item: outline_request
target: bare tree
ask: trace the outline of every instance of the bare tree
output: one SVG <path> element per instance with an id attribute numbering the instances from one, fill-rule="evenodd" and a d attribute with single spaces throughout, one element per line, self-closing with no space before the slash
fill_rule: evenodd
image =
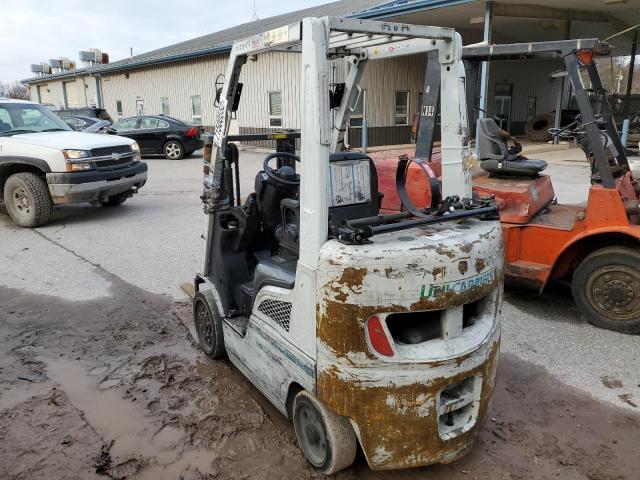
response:
<path id="1" fill-rule="evenodd" d="M 18 99 L 25 100 L 29 100 L 30 94 L 28 87 L 19 82 L 15 82 L 4 86 L 5 94 L 8 98 Z"/>

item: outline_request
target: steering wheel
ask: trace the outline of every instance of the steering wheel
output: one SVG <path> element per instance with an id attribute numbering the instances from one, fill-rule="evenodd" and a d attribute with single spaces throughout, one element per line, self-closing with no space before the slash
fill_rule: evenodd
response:
<path id="1" fill-rule="evenodd" d="M 300 162 L 300 158 L 296 155 L 286 152 L 277 152 L 267 156 L 263 162 L 263 169 L 266 174 L 273 180 L 277 183 L 289 186 L 300 186 L 300 180 L 295 181 L 287 180 L 282 178 L 277 175 L 276 170 L 269 166 L 269 162 L 274 158 L 288 158 Z"/>

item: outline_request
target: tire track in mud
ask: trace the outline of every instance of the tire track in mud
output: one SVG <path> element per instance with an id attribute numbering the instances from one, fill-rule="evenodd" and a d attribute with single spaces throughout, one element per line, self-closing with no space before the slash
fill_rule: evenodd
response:
<path id="1" fill-rule="evenodd" d="M 0 478 L 45 478 L 226 479 L 319 478 L 298 450 L 291 426 L 229 362 L 209 360 L 198 353 L 189 334 L 190 306 L 148 293 L 102 271 L 112 285 L 112 297 L 77 303 L 0 287 Z M 640 438 L 640 417 L 595 400 L 561 384 L 544 371 L 513 356 L 503 355 L 489 423 L 481 432 L 477 446 L 467 457 L 453 464 L 399 472 L 371 472 L 360 455 L 354 467 L 335 476 L 340 479 L 363 478 L 497 479 L 501 478 L 632 479 L 637 472 L 637 448 Z"/>

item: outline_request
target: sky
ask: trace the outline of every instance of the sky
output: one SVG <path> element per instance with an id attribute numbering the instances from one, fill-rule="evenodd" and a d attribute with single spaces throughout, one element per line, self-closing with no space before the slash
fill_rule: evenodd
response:
<path id="1" fill-rule="evenodd" d="M 110 60 L 115 61 L 129 56 L 131 47 L 135 55 L 251 21 L 254 11 L 254 0 L 191 0 L 179 2 L 164 2 L 156 0 L 111 0 L 95 2 L 84 0 L 0 0 L 0 82 L 6 83 L 31 77 L 30 65 L 60 57 L 66 57 L 78 62 L 78 51 L 98 48 L 110 54 Z M 332 0 L 255 0 L 255 11 L 260 19 L 325 3 Z"/>

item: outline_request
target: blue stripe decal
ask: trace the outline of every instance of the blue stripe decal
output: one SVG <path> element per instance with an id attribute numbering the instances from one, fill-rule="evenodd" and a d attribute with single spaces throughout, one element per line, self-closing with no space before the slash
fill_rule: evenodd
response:
<path id="1" fill-rule="evenodd" d="M 309 377 L 314 378 L 315 376 L 315 368 L 302 362 L 301 359 L 278 343 L 261 328 L 257 326 L 256 322 L 252 319 L 249 329 L 252 325 L 256 332 L 273 347 L 296 366 L 305 372 Z M 277 360 L 272 356 L 270 355 L 272 359 Z"/>

